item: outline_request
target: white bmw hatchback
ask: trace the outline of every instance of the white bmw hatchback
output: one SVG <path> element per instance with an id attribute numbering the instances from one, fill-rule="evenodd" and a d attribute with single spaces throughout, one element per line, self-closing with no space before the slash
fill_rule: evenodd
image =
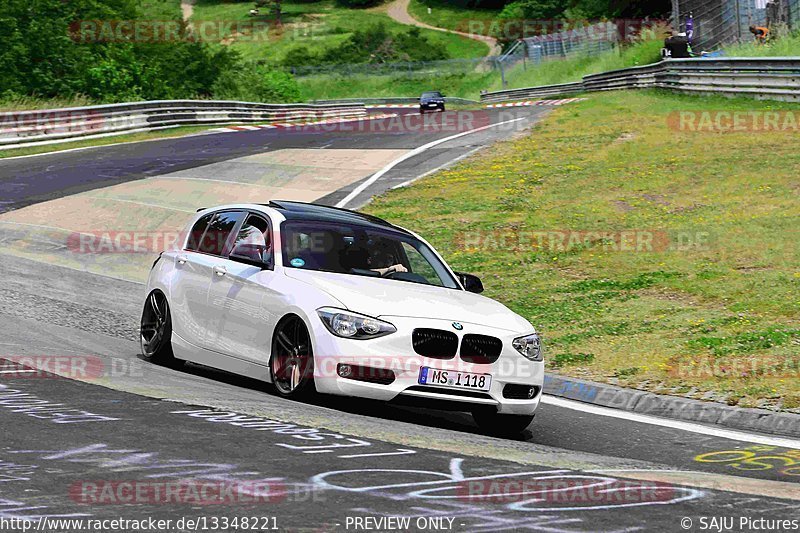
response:
<path id="1" fill-rule="evenodd" d="M 484 289 L 478 277 L 453 272 L 435 250 L 420 236 L 380 219 L 353 211 L 297 202 L 275 201 L 265 204 L 239 204 L 200 210 L 188 225 L 176 248 L 162 253 L 150 272 L 141 322 L 141 344 L 144 357 L 156 362 L 189 361 L 272 383 L 278 394 L 291 398 L 312 391 L 472 412 L 479 426 L 492 432 L 518 433 L 530 425 L 541 397 L 544 368 L 539 337 L 530 323 L 501 304 L 478 294 Z"/>

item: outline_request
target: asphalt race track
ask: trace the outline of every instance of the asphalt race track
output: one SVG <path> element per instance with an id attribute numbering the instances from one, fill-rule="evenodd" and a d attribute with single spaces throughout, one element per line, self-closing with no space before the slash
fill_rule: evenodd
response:
<path id="1" fill-rule="evenodd" d="M 243 174 L 226 188 L 263 187 L 264 194 L 315 194 L 324 203 L 335 204 L 386 163 L 421 145 L 459 133 L 455 131 L 389 131 L 380 132 L 259 130 L 221 133 L 98 148 L 0 161 L 0 255 L 2 336 L 0 340 L 0 530 L 23 530 L 20 519 L 47 531 L 72 531 L 81 526 L 56 519 L 172 520 L 161 529 L 172 531 L 272 529 L 286 531 L 533 531 L 566 532 L 695 531 L 715 517 L 735 517 L 737 530 L 754 530 L 759 520 L 800 520 L 799 476 L 783 467 L 799 456 L 800 442 L 761 435 L 727 434 L 699 425 L 683 430 L 585 411 L 580 403 L 546 398 L 531 428 L 517 440 L 482 436 L 466 413 L 437 412 L 351 399 L 318 397 L 302 403 L 278 399 L 265 384 L 195 365 L 174 369 L 147 364 L 138 356 L 138 322 L 143 295 L 141 281 L 152 256 L 103 260 L 70 257 L 70 251 L 54 245 L 62 232 L 94 227 L 68 224 L 61 213 L 83 212 L 94 224 L 107 220 L 91 211 L 104 209 L 128 220 L 144 209 L 175 210 L 162 220 L 189 216 L 190 203 L 170 205 L 147 187 L 183 180 L 193 184 L 219 182 L 232 167 Z M 353 201 L 353 205 L 534 124 L 546 111 L 538 107 L 485 112 L 490 123 L 520 120 L 443 143 L 394 167 Z M 21 362 L 60 357 L 78 359 L 89 368 L 38 370 Z M 191 493 L 191 489 L 233 486 L 239 489 L 237 500 L 217 503 Z M 297 158 L 318 156 L 329 163 L 328 186 L 307 180 L 312 162 Z M 170 484 L 182 483 L 181 499 L 165 497 Z M 760 466 L 730 459 L 764 455 Z M 207 189 L 196 201 L 211 199 L 220 189 Z M 133 504 L 127 497 L 140 487 L 143 491 Z"/>

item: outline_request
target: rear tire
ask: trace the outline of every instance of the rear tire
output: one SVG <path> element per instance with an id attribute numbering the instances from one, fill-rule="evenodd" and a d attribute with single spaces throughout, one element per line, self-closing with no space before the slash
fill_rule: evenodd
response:
<path id="1" fill-rule="evenodd" d="M 515 437 L 519 435 L 529 427 L 534 419 L 534 415 L 516 415 L 502 414 L 489 410 L 481 410 L 472 411 L 473 418 L 481 430 L 491 435 L 506 437 Z"/>
<path id="2" fill-rule="evenodd" d="M 175 365 L 178 361 L 174 357 L 171 342 L 172 329 L 170 309 L 166 297 L 161 291 L 155 290 L 146 299 L 140 323 L 140 345 L 143 358 L 154 363 L 169 366 Z"/>
<path id="3" fill-rule="evenodd" d="M 315 390 L 313 378 L 314 367 L 313 354 L 310 337 L 307 327 L 301 318 L 297 316 L 290 316 L 280 322 L 276 328 L 273 340 L 270 361 L 270 375 L 276 392 L 282 397 L 295 399 L 307 396 Z"/>

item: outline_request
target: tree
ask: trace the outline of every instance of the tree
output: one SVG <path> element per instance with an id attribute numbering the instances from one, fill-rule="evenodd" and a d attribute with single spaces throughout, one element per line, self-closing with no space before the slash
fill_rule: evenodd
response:
<path id="1" fill-rule="evenodd" d="M 282 5 L 281 0 L 256 0 L 255 4 L 255 8 L 261 11 L 261 9 L 266 8 L 268 11 L 274 18 L 276 26 L 282 26 Z"/>

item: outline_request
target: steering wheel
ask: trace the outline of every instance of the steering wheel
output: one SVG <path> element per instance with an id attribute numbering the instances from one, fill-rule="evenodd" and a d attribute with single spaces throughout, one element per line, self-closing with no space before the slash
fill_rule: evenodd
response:
<path id="1" fill-rule="evenodd" d="M 396 273 L 398 272 L 392 267 L 392 268 L 387 269 L 387 271 L 383 272 L 381 275 L 381 277 L 387 278 Z"/>

